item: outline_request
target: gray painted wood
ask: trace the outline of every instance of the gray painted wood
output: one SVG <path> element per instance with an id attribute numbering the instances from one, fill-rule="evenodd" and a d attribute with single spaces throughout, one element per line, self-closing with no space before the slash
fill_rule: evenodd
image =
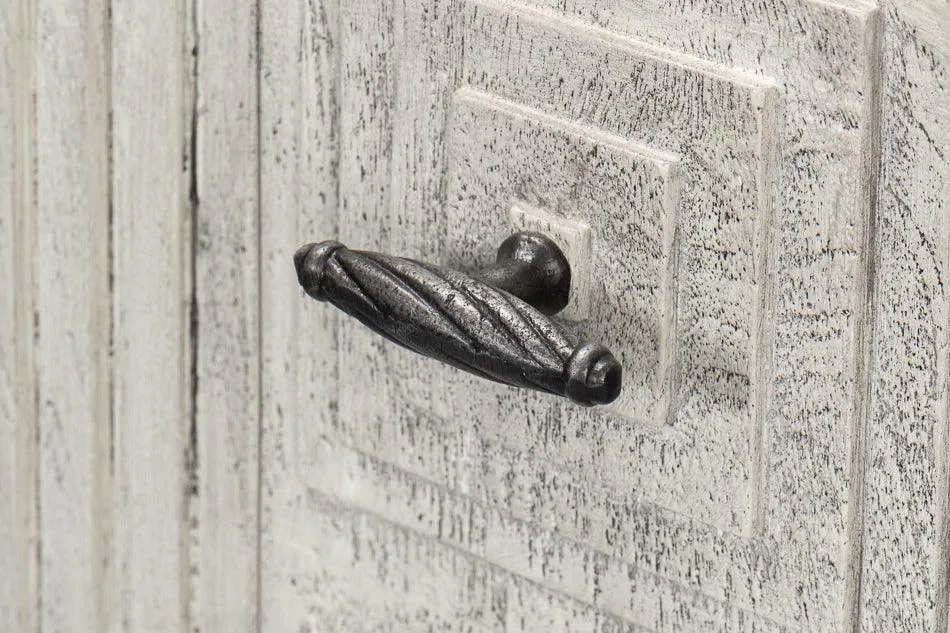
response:
<path id="1" fill-rule="evenodd" d="M 221 3 L 203 0 L 166 3 L 11 1 L 0 22 L 0 96 L 0 273 L 14 288 L 0 296 L 0 487 L 0 549 L 0 628 L 21 631 L 792 631 L 950 631 L 947 301 L 942 287 L 950 250 L 949 3 L 945 0 L 734 0 L 727 2 L 496 0 Z M 591 227 L 586 321 L 575 324 L 621 349 L 631 390 L 612 408 L 595 411 L 478 380 L 395 348 L 302 295 L 290 259 L 298 244 L 322 238 L 462 267 L 483 266 L 512 224 L 514 206 Z"/>
<path id="2" fill-rule="evenodd" d="M 195 128 L 195 169 L 194 312 L 194 415 L 192 431 L 195 481 L 193 543 L 191 560 L 193 601 L 192 626 L 199 631 L 258 631 L 258 454 L 260 407 L 259 311 L 260 307 L 258 110 L 258 4 L 240 1 L 198 0 L 194 7 L 196 63 Z"/>
<path id="3" fill-rule="evenodd" d="M 302 484 L 286 482 L 272 498 L 292 498 L 296 524 L 286 557 L 262 557 L 265 578 L 284 573 L 289 587 L 326 588 L 283 626 L 310 626 L 322 617 L 342 617 L 340 628 L 367 629 L 388 620 L 419 631 L 444 620 L 452 627 L 501 630 L 538 627 L 547 615 L 540 605 L 525 613 L 516 581 L 493 581 L 489 593 L 485 577 L 524 579 L 550 612 L 569 610 L 565 628 L 594 630 L 627 625 L 662 631 L 852 629 L 858 591 L 868 250 L 876 161 L 879 14 L 871 4 L 810 2 L 717 5 L 687 4 L 671 12 L 665 3 L 592 2 L 576 5 L 485 1 L 441 5 L 413 1 L 392 8 L 373 3 L 341 6 L 338 56 L 340 233 L 344 241 L 459 265 L 482 265 L 506 230 L 513 200 L 593 223 L 613 180 L 591 181 L 612 169 L 606 154 L 585 153 L 562 139 L 582 137 L 589 146 L 610 137 L 674 156 L 683 166 L 671 220 L 625 223 L 623 214 L 592 237 L 601 270 L 623 271 L 627 261 L 607 256 L 605 230 L 627 231 L 628 239 L 650 245 L 647 227 L 675 224 L 676 266 L 661 251 L 644 270 L 644 287 L 664 288 L 659 272 L 672 270 L 676 310 L 659 323 L 608 309 L 590 328 L 631 332 L 640 341 L 655 340 L 658 328 L 673 332 L 676 390 L 668 419 L 630 401 L 627 410 L 594 412 L 471 379 L 389 347 L 346 322 L 339 329 L 340 412 L 316 415 L 299 403 L 334 397 L 306 362 L 265 358 L 265 367 L 283 363 L 285 409 L 265 407 L 265 429 L 283 429 L 282 445 Z M 390 579 L 406 566 L 429 569 L 417 549 L 463 556 L 482 575 L 438 594 Z M 361 580 L 394 597 L 372 609 L 338 607 L 364 557 L 371 559 Z M 627 274 L 599 278 L 593 302 L 631 291 Z M 380 528 L 345 556 L 338 543 L 354 540 L 369 519 Z M 652 381 L 633 364 L 628 380 L 648 391 Z M 390 565 L 396 542 L 412 543 L 405 558 Z M 322 353 L 299 338 L 297 359 Z M 623 179 L 636 200 L 643 185 Z M 339 517 L 341 506 L 352 508 L 352 522 Z"/>
<path id="4" fill-rule="evenodd" d="M 867 477 L 861 600 L 862 630 L 948 631 L 950 553 L 950 488 L 950 433 L 948 416 L 950 299 L 946 289 L 950 251 L 950 42 L 950 4 L 941 0 L 886 4 L 883 39 L 882 122 L 882 150 L 876 258 L 875 320 L 866 463 Z"/>
<path id="5" fill-rule="evenodd" d="M 92 0 L 37 0 L 35 7 L 36 206 L 35 291 L 38 451 L 40 628 L 44 631 L 81 632 L 107 630 L 112 618 L 110 577 L 111 445 L 112 423 L 110 353 L 111 305 L 110 297 L 109 52 L 107 2 Z"/>
<path id="6" fill-rule="evenodd" d="M 2 627 L 12 631 L 120 631 L 255 630 L 257 625 L 257 320 L 257 116 L 256 19 L 253 6 L 236 16 L 214 3 L 206 7 L 183 1 L 157 7 L 135 2 L 11 3 L 3 18 L 3 100 L 2 238 L 0 248 L 3 278 L 13 280 L 13 292 L 2 293 L 2 413 L 3 565 Z M 227 234 L 236 210 L 245 220 L 245 258 Z M 237 287 L 219 282 L 216 274 L 229 266 L 245 271 Z M 197 332 L 196 281 L 201 287 L 207 333 Z M 219 393 L 238 385 L 243 371 L 242 391 L 219 408 Z M 203 31 L 207 32 L 203 82 L 196 82 Z M 196 258 L 195 217 L 202 221 L 204 247 Z M 246 133 L 231 147 L 235 122 L 245 121 Z M 212 102 L 197 122 L 200 91 Z M 226 327 L 231 321 L 251 334 L 238 338 Z M 220 358 L 233 359 L 236 371 L 225 376 Z M 231 56 L 241 42 L 249 61 Z M 205 154 L 200 178 L 194 148 Z M 232 156 L 247 156 L 245 166 L 233 163 Z M 232 116 L 232 99 L 244 112 Z"/>
<path id="7" fill-rule="evenodd" d="M 341 626 L 341 618 L 333 613 L 333 595 L 323 593 L 322 564 L 317 554 L 301 545 L 301 534 L 322 532 L 322 524 L 297 521 L 306 511 L 307 490 L 299 476 L 299 438 L 319 439 L 320 429 L 335 422 L 339 406 L 337 317 L 303 300 L 293 273 L 292 256 L 302 236 L 338 231 L 337 151 L 345 136 L 341 128 L 337 54 L 347 41 L 343 34 L 340 7 L 335 3 L 310 2 L 293 4 L 269 1 L 261 4 L 261 210 L 262 278 L 269 281 L 262 285 L 262 385 L 263 407 L 261 457 L 261 630 L 332 630 Z M 311 341 L 308 354 L 299 354 L 300 340 Z M 298 427 L 294 422 L 304 416 L 316 423 Z"/>
<path id="8" fill-rule="evenodd" d="M 0 629 L 33 633 L 38 627 L 36 419 L 33 334 L 34 259 L 33 255 L 35 219 L 33 156 L 34 113 L 32 103 L 34 84 L 32 56 L 33 36 L 33 4 L 28 2 L 14 3 L 4 3 L 0 27 L 0 108 L 0 251 L 0 278 L 4 279 L 5 290 L 0 293 L 0 453 L 0 569 L 6 570 L 0 577 Z"/>
<path id="9" fill-rule="evenodd" d="M 111 4 L 111 203 L 112 403 L 112 541 L 108 558 L 113 576 L 114 615 L 111 631 L 181 631 L 187 628 L 188 593 L 182 583 L 189 570 L 187 507 L 187 454 L 192 389 L 190 333 L 191 241 L 190 156 L 183 154 L 192 105 L 188 89 L 192 74 L 185 30 L 187 3 L 183 0 L 155 5 L 117 0 Z"/>

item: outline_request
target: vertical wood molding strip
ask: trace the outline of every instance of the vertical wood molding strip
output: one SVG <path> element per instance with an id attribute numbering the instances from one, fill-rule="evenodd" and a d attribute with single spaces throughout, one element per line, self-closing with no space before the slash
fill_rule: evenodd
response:
<path id="1" fill-rule="evenodd" d="M 950 401 L 950 300 L 947 277 L 950 271 L 950 48 L 946 43 L 950 4 L 944 0 L 886 1 L 884 6 L 881 149 L 877 249 L 874 262 L 877 283 L 865 467 L 866 475 L 864 533 L 858 627 L 863 631 L 913 631 L 947 633 L 950 602 L 950 524 L 948 471 L 950 467 Z"/>
<path id="2" fill-rule="evenodd" d="M 196 491 L 194 541 L 197 546 L 192 555 L 193 627 L 202 632 L 250 633 L 258 630 L 258 511 L 260 411 L 260 355 L 259 330 L 260 292 L 259 195 L 258 3 L 239 0 L 195 0 L 196 91 L 194 137 L 195 271 L 194 303 L 195 403 L 194 423 Z"/>
<path id="3" fill-rule="evenodd" d="M 5 291 L 0 291 L 0 571 L 0 630 L 37 633 L 39 620 L 38 607 L 36 378 L 34 360 L 34 258 L 35 222 L 34 159 L 35 153 L 33 97 L 34 93 L 34 3 L 29 0 L 6 4 L 0 20 L 0 122 L 0 279 L 5 279 Z"/>
<path id="4" fill-rule="evenodd" d="M 40 630 L 61 633 L 84 633 L 109 630 L 111 617 L 110 552 L 111 441 L 112 429 L 110 342 L 111 330 L 110 300 L 109 43 L 108 0 L 36 0 L 35 68 L 36 146 L 36 347 L 39 456 Z"/>
<path id="5" fill-rule="evenodd" d="M 113 408 L 113 541 L 111 555 L 114 578 L 114 630 L 122 633 L 188 631 L 188 567 L 186 502 L 190 494 L 186 472 L 191 390 L 190 349 L 191 206 L 189 196 L 193 168 L 186 141 L 191 115 L 191 53 L 186 34 L 190 0 L 153 3 L 134 0 L 111 1 L 112 212 Z"/>
<path id="6" fill-rule="evenodd" d="M 296 279 L 286 276 L 301 235 L 339 231 L 337 170 L 340 142 L 340 68 L 338 54 L 344 40 L 339 0 L 287 3 L 280 0 L 261 1 L 261 183 L 262 297 L 263 401 L 261 466 L 261 631 L 308 630 L 346 630 L 340 616 L 327 610 L 336 596 L 322 594 L 316 587 L 326 579 L 328 561 L 320 561 L 315 551 L 310 549 L 295 517 L 306 511 L 308 491 L 299 477 L 298 448 L 299 437 L 333 424 L 338 418 L 338 315 L 302 298 Z M 300 354 L 293 333 L 299 331 L 308 342 L 310 353 Z M 307 526 L 315 532 L 326 533 L 324 522 Z M 315 423 L 298 425 L 298 419 Z"/>

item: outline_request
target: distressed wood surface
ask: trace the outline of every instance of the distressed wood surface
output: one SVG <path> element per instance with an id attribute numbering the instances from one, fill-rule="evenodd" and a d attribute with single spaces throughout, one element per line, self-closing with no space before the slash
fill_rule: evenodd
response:
<path id="1" fill-rule="evenodd" d="M 947 45 L 950 4 L 942 0 L 887 3 L 883 42 L 882 129 L 882 163 L 876 260 L 875 320 L 866 463 L 867 478 L 861 601 L 861 630 L 948 632 L 950 593 L 950 385 L 950 298 L 947 291 L 950 255 L 950 49 Z"/>
<path id="2" fill-rule="evenodd" d="M 338 420 L 337 316 L 303 300 L 293 272 L 292 253 L 309 237 L 338 232 L 337 154 L 343 132 L 340 125 L 337 54 L 344 41 L 337 2 L 311 1 L 291 4 L 270 0 L 261 3 L 261 230 L 262 302 L 262 393 L 263 403 L 261 467 L 261 631 L 342 631 L 343 618 L 335 612 L 335 597 L 340 594 L 326 592 L 331 566 L 318 552 L 305 546 L 304 534 L 323 534 L 333 515 L 328 510 L 322 523 L 298 520 L 310 515 L 306 489 L 299 475 L 299 442 L 317 432 Z M 304 417 L 316 423 L 300 426 L 296 421 Z M 308 341 L 307 353 L 300 353 L 300 341 Z"/>
<path id="3" fill-rule="evenodd" d="M 4 279 L 5 291 L 0 291 L 0 450 L 0 570 L 0 630 L 34 633 L 38 630 L 36 415 L 33 333 L 34 261 L 33 257 L 35 220 L 33 158 L 34 154 L 33 67 L 33 2 L 5 2 L 0 20 L 0 100 L 0 261 L 0 279 Z"/>
<path id="4" fill-rule="evenodd" d="M 950 258 L 950 4 L 945 0 L 733 0 L 727 2 L 644 0 L 258 1 L 177 0 L 158 6 L 133 0 L 8 0 L 0 24 L 0 277 L 14 281 L 0 299 L 0 629 L 13 631 L 310 631 L 899 631 L 950 632 L 950 308 L 943 285 Z M 349 245 L 474 269 L 489 260 L 520 204 L 591 226 L 590 321 L 573 326 L 622 338 L 632 392 L 612 409 L 593 411 L 475 379 L 399 350 L 302 295 L 290 259 L 302 242 L 336 237 Z"/>
<path id="5" fill-rule="evenodd" d="M 3 13 L 3 91 L 3 152 L 0 263 L 15 292 L 2 292 L 2 412 L 3 568 L 2 617 L 4 631 L 169 631 L 257 629 L 257 307 L 257 24 L 253 5 L 235 13 L 215 3 L 199 6 L 185 0 L 152 9 L 146 2 L 19 3 Z M 209 101 L 199 122 L 199 91 Z M 203 69 L 198 41 L 207 32 Z M 198 331 L 198 309 L 205 312 L 205 330 Z M 32 535 L 38 519 L 39 545 Z M 204 222 L 196 234 L 195 217 Z"/>
<path id="6" fill-rule="evenodd" d="M 197 631 L 256 631 L 258 626 L 258 446 L 260 430 L 259 255 L 258 64 L 258 6 L 255 2 L 197 0 L 194 8 L 196 71 L 193 203 L 195 207 L 193 314 L 195 367 L 192 379 L 195 398 L 192 429 L 194 516 L 191 584 L 193 625 Z"/>
<path id="7" fill-rule="evenodd" d="M 649 228 L 672 222 L 678 234 L 677 313 L 660 325 L 674 331 L 677 383 L 672 416 L 658 427 L 654 415 L 589 412 L 465 377 L 390 347 L 345 321 L 339 329 L 339 414 L 333 412 L 334 393 L 308 359 L 324 352 L 304 333 L 295 352 L 277 327 L 301 327 L 301 322 L 265 320 L 264 335 L 281 352 L 266 356 L 265 437 L 279 432 L 263 466 L 295 474 L 278 477 L 264 496 L 286 504 L 275 553 L 263 556 L 264 576 L 297 597 L 290 626 L 315 627 L 321 616 L 341 618 L 332 628 L 366 630 L 389 620 L 416 631 L 441 622 L 487 630 L 533 629 L 545 623 L 544 609 L 520 612 L 518 582 L 531 583 L 540 605 L 572 611 L 567 629 L 602 630 L 618 626 L 660 631 L 854 629 L 861 520 L 868 264 L 876 164 L 879 13 L 863 2 L 685 3 L 674 11 L 662 2 L 529 3 L 484 1 L 443 4 L 357 2 L 340 6 L 336 78 L 308 77 L 339 99 L 338 223 L 344 243 L 476 267 L 506 230 L 510 202 L 523 201 L 571 219 L 592 220 L 613 184 L 608 153 L 584 152 L 562 138 L 616 138 L 681 160 L 683 187 L 676 188 L 673 219 L 626 227 L 626 240 L 658 245 Z M 481 572 L 480 580 L 446 586 L 436 608 L 422 584 L 398 584 L 384 571 L 416 566 L 421 577 L 429 560 L 410 552 L 404 562 L 387 567 L 397 534 L 434 552 L 456 552 Z M 394 595 L 374 608 L 328 607 L 358 586 L 357 577 Z M 627 309 L 603 310 L 602 329 L 643 328 L 641 340 L 656 339 L 655 325 Z M 338 516 L 343 506 L 379 526 L 347 558 L 337 545 L 360 530 Z M 669 264 L 659 252 L 632 291 L 662 287 Z M 623 275 L 599 281 L 602 295 L 625 291 Z M 510 578 L 493 591 L 464 589 L 487 578 Z M 473 109 L 457 90 L 471 87 L 487 95 Z M 630 179 L 631 195 L 651 199 L 649 190 Z M 609 271 L 623 271 L 624 262 L 604 261 Z M 290 60 L 299 38 L 285 37 Z M 651 385 L 647 375 L 631 377 L 634 385 Z M 352 571 L 370 557 L 364 576 Z"/>
<path id="8" fill-rule="evenodd" d="M 114 488 L 112 500 L 113 536 L 109 557 L 112 568 L 115 613 L 111 631 L 183 631 L 187 629 L 188 586 L 182 583 L 188 572 L 186 505 L 186 467 L 192 387 L 190 344 L 191 205 L 189 198 L 191 175 L 186 137 L 191 109 L 189 90 L 192 57 L 186 47 L 186 0 L 153 4 L 130 0 L 111 2 L 111 133 L 112 155 L 111 192 L 113 433 L 111 454 L 98 457 L 112 461 Z"/>
<path id="9" fill-rule="evenodd" d="M 38 439 L 39 445 L 40 627 L 42 631 L 82 632 L 108 630 L 112 617 L 110 575 L 111 437 L 112 431 L 110 351 L 110 280 L 109 75 L 108 2 L 95 0 L 37 0 L 35 4 L 36 209 L 35 292 Z"/>

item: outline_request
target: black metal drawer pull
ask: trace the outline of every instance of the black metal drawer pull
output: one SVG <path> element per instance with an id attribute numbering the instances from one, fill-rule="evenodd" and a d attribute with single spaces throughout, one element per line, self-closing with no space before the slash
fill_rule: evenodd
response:
<path id="1" fill-rule="evenodd" d="M 522 232 L 511 235 L 499 247 L 495 266 L 474 275 L 379 253 L 350 250 L 335 240 L 301 246 L 294 257 L 299 283 L 312 298 L 330 303 L 388 339 L 414 351 L 491 380 L 568 397 L 581 405 L 608 404 L 620 394 L 622 368 L 607 348 L 593 343 L 573 344 L 564 329 L 547 316 L 566 307 L 570 286 L 570 266 L 560 249 L 548 238 L 538 233 Z"/>

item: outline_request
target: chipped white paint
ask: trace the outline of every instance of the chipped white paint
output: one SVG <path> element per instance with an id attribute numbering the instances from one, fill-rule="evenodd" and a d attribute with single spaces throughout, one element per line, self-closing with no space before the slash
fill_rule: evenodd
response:
<path id="1" fill-rule="evenodd" d="M 345 593 L 326 581 L 339 555 L 320 556 L 320 552 L 307 547 L 307 539 L 339 538 L 331 524 L 337 519 L 328 511 L 312 521 L 310 496 L 297 475 L 305 463 L 299 456 L 299 444 L 319 442 L 321 429 L 334 423 L 338 411 L 337 316 L 304 300 L 293 271 L 292 255 L 305 239 L 338 233 L 337 151 L 343 138 L 339 118 L 338 52 L 348 43 L 340 34 L 342 16 L 335 3 L 267 1 L 261 3 L 261 273 L 262 331 L 262 422 L 261 439 L 260 630 L 265 631 L 357 631 L 362 625 L 358 620 L 346 626 L 340 603 Z M 365 13 L 366 28 L 378 27 L 371 14 Z M 367 99 L 359 107 L 373 109 L 373 99 Z M 308 352 L 299 353 L 305 340 Z M 359 20 L 349 28 L 361 28 Z"/>
<path id="2" fill-rule="evenodd" d="M 22 632 L 253 630 L 257 628 L 257 533 L 258 343 L 256 62 L 233 57 L 239 41 L 249 53 L 256 50 L 257 16 L 252 7 L 219 20 L 219 2 L 206 11 L 188 0 L 153 7 L 146 2 L 7 2 L 0 20 L 0 130 L 0 272 L 10 292 L 0 292 L 0 526 L 0 630 Z M 194 75 L 201 29 L 206 32 L 203 89 L 226 112 L 246 99 L 244 137 L 233 132 L 241 119 L 206 107 L 199 150 L 205 155 L 204 209 L 196 208 L 191 191 L 196 175 L 192 128 L 195 120 Z M 200 285 L 230 294 L 225 301 L 210 291 L 202 296 L 207 331 L 197 343 L 192 322 L 193 218 L 212 233 L 246 215 L 245 256 L 228 233 L 196 259 L 205 273 Z M 248 270 L 236 288 L 215 275 L 232 270 Z M 195 491 L 194 446 L 202 451 L 202 480 Z M 225 327 L 233 315 L 252 335 L 241 338 Z M 219 397 L 222 383 L 236 389 L 232 401 Z M 213 404 L 194 413 L 194 394 Z M 193 419 L 200 423 L 195 443 L 190 438 Z M 232 311 L 234 300 L 247 308 Z M 214 138 L 227 137 L 224 149 Z"/>
<path id="3" fill-rule="evenodd" d="M 946 0 L 685 0 L 456 0 L 173 1 L 157 6 L 125 0 L 12 0 L 0 18 L 0 271 L 12 292 L 0 292 L 0 627 L 13 631 L 531 631 L 950 631 L 950 306 L 944 288 L 950 257 L 950 5 Z M 556 228 L 570 255 L 588 266 L 572 327 L 610 343 L 624 359 L 627 390 L 615 407 L 587 411 L 549 397 L 489 384 L 397 349 L 300 293 L 290 259 L 299 243 L 323 238 L 467 268 L 484 266 L 511 227 Z"/>

